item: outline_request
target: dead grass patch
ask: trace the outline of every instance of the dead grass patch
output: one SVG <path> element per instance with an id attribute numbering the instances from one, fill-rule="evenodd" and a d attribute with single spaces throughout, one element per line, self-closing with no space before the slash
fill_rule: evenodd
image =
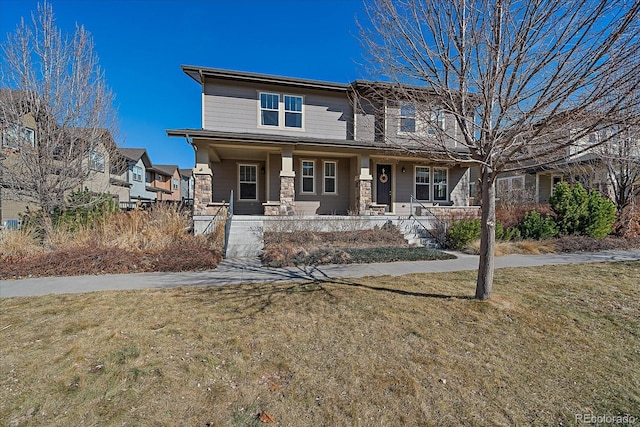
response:
<path id="1" fill-rule="evenodd" d="M 640 416 L 640 351 L 637 345 L 640 327 L 640 262 L 497 270 L 493 300 L 484 303 L 472 300 L 475 273 L 422 274 L 340 281 L 187 288 L 2 299 L 0 305 L 0 425 L 221 425 L 253 425 L 264 412 L 280 425 L 575 425 L 578 413 Z"/>
<path id="2" fill-rule="evenodd" d="M 497 241 L 495 245 L 495 256 L 501 256 L 513 254 L 525 254 L 532 255 L 554 253 L 556 252 L 555 246 L 553 240 L 535 241 L 537 240 L 524 240 L 520 241 Z M 477 255 L 480 253 L 480 241 L 476 240 L 463 251 L 466 253 Z"/>

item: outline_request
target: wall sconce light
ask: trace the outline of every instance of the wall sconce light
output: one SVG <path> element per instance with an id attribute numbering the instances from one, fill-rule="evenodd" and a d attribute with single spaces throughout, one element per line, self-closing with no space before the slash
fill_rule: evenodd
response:
<path id="1" fill-rule="evenodd" d="M 261 166 L 261 173 L 264 174 L 265 174 L 266 170 L 265 171 L 265 166 Z"/>
<path id="2" fill-rule="evenodd" d="M 406 169 L 404 165 L 401 170 L 403 172 L 401 173 L 406 173 Z"/>

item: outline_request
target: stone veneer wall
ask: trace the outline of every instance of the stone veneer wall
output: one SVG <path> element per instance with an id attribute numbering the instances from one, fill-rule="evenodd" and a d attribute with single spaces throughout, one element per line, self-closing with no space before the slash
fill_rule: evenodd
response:
<path id="1" fill-rule="evenodd" d="M 212 215 L 212 208 L 207 206 L 212 202 L 212 175 L 208 174 L 194 174 L 194 215 Z"/>
<path id="2" fill-rule="evenodd" d="M 356 206 L 358 215 L 368 215 L 370 212 L 370 206 L 372 202 L 372 188 L 371 181 L 373 180 L 359 179 L 356 184 Z"/>
<path id="3" fill-rule="evenodd" d="M 287 176 L 280 176 L 280 198 L 279 215 L 295 215 L 295 177 Z"/>

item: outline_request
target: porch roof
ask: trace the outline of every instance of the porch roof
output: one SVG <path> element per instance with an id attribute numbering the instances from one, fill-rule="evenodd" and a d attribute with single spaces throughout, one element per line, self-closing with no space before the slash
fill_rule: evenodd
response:
<path id="1" fill-rule="evenodd" d="M 301 146 L 325 148 L 349 148 L 357 150 L 366 150 L 400 154 L 405 154 L 410 153 L 417 156 L 436 158 L 444 156 L 446 157 L 446 153 L 440 153 L 432 151 L 427 151 L 416 145 L 398 146 L 387 144 L 383 142 L 350 140 L 344 140 L 315 138 L 296 136 L 248 133 L 225 132 L 202 129 L 171 129 L 166 131 L 168 136 L 191 138 L 198 138 L 240 143 L 247 142 L 255 142 L 270 145 L 284 145 L 291 146 L 295 149 L 297 146 Z M 460 151 L 461 155 L 465 152 Z"/>

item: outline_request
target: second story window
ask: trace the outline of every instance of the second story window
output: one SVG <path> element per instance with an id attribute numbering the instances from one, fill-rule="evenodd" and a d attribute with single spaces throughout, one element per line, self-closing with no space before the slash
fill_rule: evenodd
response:
<path id="1" fill-rule="evenodd" d="M 179 180 L 177 178 L 173 178 L 172 183 L 173 183 L 172 186 L 173 190 L 178 190 L 179 188 Z"/>
<path id="2" fill-rule="evenodd" d="M 429 112 L 429 122 L 428 126 L 427 133 L 431 135 L 435 135 L 439 133 L 439 131 L 444 130 L 444 112 L 441 110 L 433 110 Z"/>
<path id="3" fill-rule="evenodd" d="M 302 103 L 303 105 L 302 97 L 300 96 L 284 95 L 284 102 L 285 127 L 302 128 Z"/>
<path id="4" fill-rule="evenodd" d="M 100 172 L 104 172 L 105 168 L 105 159 L 103 154 L 98 152 L 92 152 L 90 153 L 89 162 L 89 168 L 92 170 Z"/>
<path id="5" fill-rule="evenodd" d="M 400 132 L 407 133 L 412 133 L 416 131 L 416 113 L 415 104 L 408 102 L 402 102 L 400 108 Z"/>
<path id="6" fill-rule="evenodd" d="M 260 93 L 260 115 L 261 113 L 260 124 L 263 126 L 279 126 L 279 109 L 280 97 L 278 94 L 266 93 Z"/>
<path id="7" fill-rule="evenodd" d="M 142 180 L 143 171 L 141 167 L 137 166 L 134 166 L 133 169 L 133 180 L 136 181 L 141 182 Z"/>
<path id="8" fill-rule="evenodd" d="M 26 146 L 31 147 L 35 147 L 35 132 L 34 130 L 24 126 L 14 124 L 10 124 L 2 131 L 2 147 L 16 149 Z"/>

